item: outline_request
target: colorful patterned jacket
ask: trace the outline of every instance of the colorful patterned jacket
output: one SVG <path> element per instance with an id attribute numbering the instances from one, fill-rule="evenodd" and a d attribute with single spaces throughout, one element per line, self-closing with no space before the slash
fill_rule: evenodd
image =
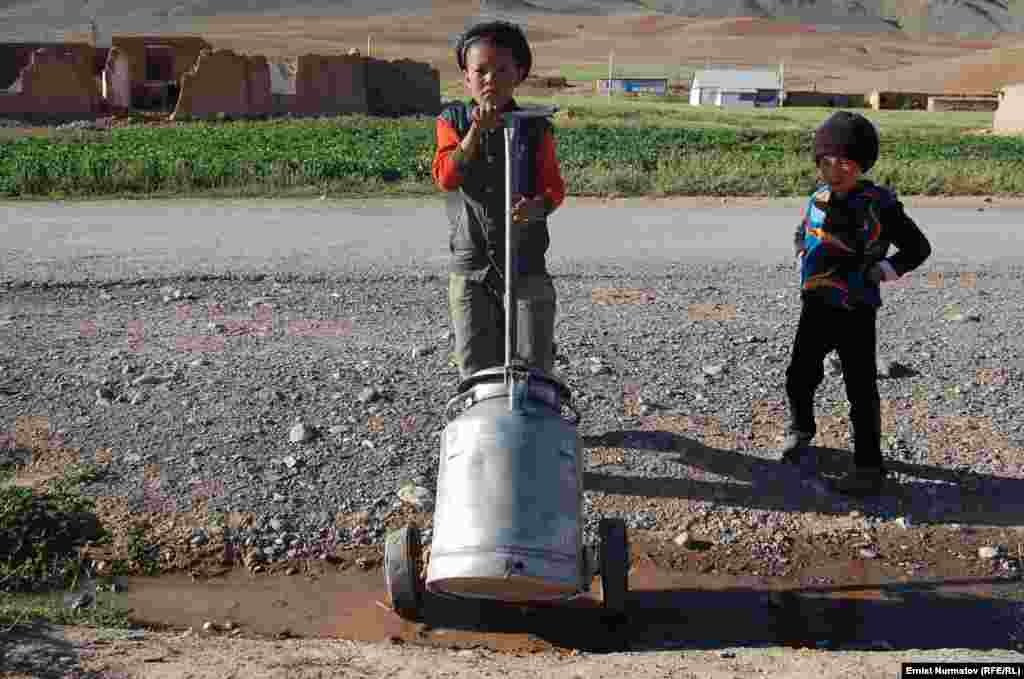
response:
<path id="1" fill-rule="evenodd" d="M 892 281 L 919 267 L 931 254 L 931 244 L 914 222 L 905 212 L 895 193 L 863 178 L 847 196 L 840 198 L 825 184 L 819 185 L 809 201 L 794 237 L 794 244 L 797 255 L 801 255 L 801 294 L 804 299 L 816 298 L 830 305 L 850 309 L 858 305 L 882 306 L 879 282 L 871 280 L 870 270 L 877 263 L 880 269 L 880 281 Z M 897 252 L 887 258 L 890 245 L 895 245 Z"/>

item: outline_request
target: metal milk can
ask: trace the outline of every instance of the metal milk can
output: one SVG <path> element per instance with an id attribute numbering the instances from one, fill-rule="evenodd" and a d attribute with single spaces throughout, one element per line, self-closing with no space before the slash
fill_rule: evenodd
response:
<path id="1" fill-rule="evenodd" d="M 512 370 L 512 379 L 506 381 L 504 367 L 477 372 L 462 384 L 467 390 L 449 402 L 446 417 L 459 405 L 466 408 L 446 425 L 442 439 L 433 534 L 426 585 L 430 592 L 515 601 L 560 599 L 585 589 L 589 574 L 583 559 L 582 530 L 583 466 L 575 420 L 562 416 L 562 405 L 569 406 L 570 393 L 564 385 L 538 370 Z"/>

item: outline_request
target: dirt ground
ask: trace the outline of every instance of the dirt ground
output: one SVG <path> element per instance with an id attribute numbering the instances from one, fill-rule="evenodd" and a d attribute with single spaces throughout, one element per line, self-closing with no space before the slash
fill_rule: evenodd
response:
<path id="1" fill-rule="evenodd" d="M 293 640 L 263 641 L 149 632 L 143 641 L 130 640 L 79 628 L 63 629 L 65 643 L 89 656 L 83 664 L 87 672 L 72 676 L 111 679 L 222 679 L 238 677 L 249 679 L 307 679 L 332 677 L 440 679 L 454 677 L 501 677 L 509 679 L 548 677 L 555 679 L 597 679 L 626 676 L 648 679 L 667 677 L 678 679 L 728 679 L 751 676 L 779 679 L 802 679 L 813 676 L 861 679 L 899 676 L 901 662 L 958 660 L 1020 662 L 1024 656 L 1013 652 L 951 653 L 946 651 L 902 653 L 880 651 L 836 652 L 808 649 L 790 653 L 768 648 L 725 649 L 710 651 L 664 651 L 656 653 L 577 654 L 560 658 L 539 654 L 504 655 L 484 649 L 438 649 L 391 643 L 369 644 L 339 640 Z M 7 679 L 29 679 L 30 675 L 0 672 Z"/>

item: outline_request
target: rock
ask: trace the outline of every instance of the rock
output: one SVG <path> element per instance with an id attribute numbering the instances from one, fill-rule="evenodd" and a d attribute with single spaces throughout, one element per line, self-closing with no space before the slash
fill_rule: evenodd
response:
<path id="1" fill-rule="evenodd" d="M 275 518 L 269 522 L 269 525 L 273 531 L 280 531 L 284 525 L 279 519 Z"/>
<path id="2" fill-rule="evenodd" d="M 985 547 L 979 548 L 978 553 L 979 558 L 987 560 L 995 559 L 999 554 L 999 550 L 997 547 L 987 546 Z"/>
<path id="3" fill-rule="evenodd" d="M 426 345 L 418 345 L 412 349 L 411 354 L 412 358 L 417 358 L 431 354 L 434 350 L 432 346 Z"/>
<path id="4" fill-rule="evenodd" d="M 92 594 L 88 592 L 84 592 L 79 594 L 70 596 L 66 600 L 68 607 L 73 611 L 77 611 L 81 609 L 89 607 L 94 601 L 94 598 Z"/>
<path id="5" fill-rule="evenodd" d="M 684 531 L 677 536 L 673 541 L 677 546 L 684 547 L 689 547 L 691 543 L 691 538 L 689 532 Z"/>
<path id="6" fill-rule="evenodd" d="M 724 370 L 723 366 L 717 365 L 706 365 L 702 368 L 702 372 L 706 375 L 710 377 L 716 377 L 722 374 Z"/>
<path id="7" fill-rule="evenodd" d="M 363 403 L 369 403 L 378 400 L 381 395 L 378 389 L 371 387 L 366 387 L 358 394 L 358 400 Z"/>
<path id="8" fill-rule="evenodd" d="M 235 629 L 236 627 L 234 622 L 230 620 L 227 620 L 223 625 L 223 629 L 227 631 L 231 631 Z"/>
<path id="9" fill-rule="evenodd" d="M 422 510 L 427 510 L 433 505 L 433 499 L 429 490 L 421 486 L 409 484 L 402 487 L 398 492 L 399 499 Z"/>
<path id="10" fill-rule="evenodd" d="M 291 443 L 304 443 L 314 439 L 314 431 L 312 427 L 308 426 L 303 423 L 299 422 L 292 427 L 289 434 L 289 439 Z"/>
<path id="11" fill-rule="evenodd" d="M 210 621 L 206 621 L 203 625 L 203 631 L 206 632 L 216 631 L 216 627 L 214 623 Z"/>
<path id="12" fill-rule="evenodd" d="M 145 374 L 132 381 L 132 386 L 151 385 L 161 384 L 170 380 L 172 376 L 165 375 L 163 376 L 151 374 Z"/>
<path id="13" fill-rule="evenodd" d="M 861 548 L 859 551 L 859 556 L 863 559 L 870 560 L 878 558 L 878 553 L 872 549 L 866 548 Z"/>

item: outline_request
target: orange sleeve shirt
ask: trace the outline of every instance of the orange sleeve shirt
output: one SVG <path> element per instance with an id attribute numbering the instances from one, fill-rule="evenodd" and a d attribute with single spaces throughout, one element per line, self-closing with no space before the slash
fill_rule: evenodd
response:
<path id="1" fill-rule="evenodd" d="M 437 147 L 432 166 L 432 173 L 435 184 L 443 191 L 457 190 L 463 181 L 458 162 L 452 155 L 457 148 L 461 140 L 452 124 L 443 118 L 438 118 L 436 131 L 437 135 Z M 554 137 L 549 129 L 542 141 L 538 159 L 537 175 L 538 179 L 538 194 L 548 197 L 553 207 L 559 207 L 565 198 L 565 187 L 556 154 Z"/>

